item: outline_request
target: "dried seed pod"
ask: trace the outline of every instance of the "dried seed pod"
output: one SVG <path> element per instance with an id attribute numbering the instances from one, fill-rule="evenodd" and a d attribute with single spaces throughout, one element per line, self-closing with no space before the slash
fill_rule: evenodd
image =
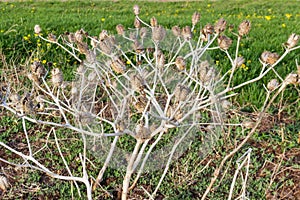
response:
<path id="1" fill-rule="evenodd" d="M 119 58 L 115 58 L 114 62 L 113 60 L 111 64 L 112 65 L 110 65 L 114 72 L 118 74 L 122 74 L 125 73 L 126 68 L 124 62 Z"/>
<path id="2" fill-rule="evenodd" d="M 243 36 L 248 34 L 249 33 L 251 28 L 251 24 L 250 21 L 246 20 L 245 20 L 239 25 L 238 30 L 239 36 Z"/>
<path id="3" fill-rule="evenodd" d="M 156 18 L 154 17 L 153 16 L 150 20 L 150 24 L 153 28 L 154 27 L 158 26 L 158 22 Z"/>
<path id="4" fill-rule="evenodd" d="M 174 26 L 172 27 L 172 31 L 174 35 L 174 36 L 178 37 L 181 36 L 181 30 L 179 26 Z"/>
<path id="5" fill-rule="evenodd" d="M 120 35 L 124 35 L 125 30 L 124 32 L 124 26 L 122 24 L 118 24 L 116 27 L 117 33 Z"/>
<path id="6" fill-rule="evenodd" d="M 175 64 L 177 68 L 179 71 L 183 71 L 186 67 L 186 64 L 184 58 L 182 56 L 178 56 L 175 61 Z"/>
<path id="7" fill-rule="evenodd" d="M 244 65 L 245 60 L 244 57 L 240 56 L 241 57 L 237 57 L 234 61 L 234 62 L 236 66 L 236 67 L 240 67 L 243 63 Z"/>
<path id="8" fill-rule="evenodd" d="M 143 89 L 145 86 L 145 82 L 143 78 L 138 74 L 131 74 L 130 77 L 130 81 L 132 89 L 136 91 L 140 91 L 142 87 Z"/>
<path id="9" fill-rule="evenodd" d="M 201 36 L 201 39 L 204 41 L 208 41 L 208 39 L 209 35 L 213 34 L 214 30 L 214 29 L 213 25 L 209 24 L 208 24 L 202 29 L 201 34 L 202 32 Z"/>
<path id="10" fill-rule="evenodd" d="M 276 80 L 278 79 L 273 79 L 269 81 L 267 85 L 268 90 L 271 91 L 275 90 L 279 85 L 278 81 Z"/>
<path id="11" fill-rule="evenodd" d="M 292 48 L 296 46 L 299 40 L 300 36 L 295 34 L 296 33 L 294 33 L 290 35 L 287 42 L 286 41 L 285 45 L 288 49 Z"/>
<path id="12" fill-rule="evenodd" d="M 192 34 L 191 29 L 189 26 L 185 26 L 182 30 L 181 34 L 185 40 L 190 40 L 192 38 Z"/>
<path id="13" fill-rule="evenodd" d="M 56 43 L 57 41 L 56 36 L 54 34 L 50 33 L 50 35 L 49 33 L 47 39 L 52 42 Z"/>
<path id="14" fill-rule="evenodd" d="M 9 98 L 13 104 L 14 103 L 20 102 L 21 98 L 19 94 L 15 93 L 14 93 L 10 95 Z"/>
<path id="15" fill-rule="evenodd" d="M 279 59 L 279 55 L 276 53 L 272 53 L 268 51 L 264 51 L 261 56 L 261 60 L 265 63 L 273 65 L 271 64 L 273 64 Z"/>
<path id="16" fill-rule="evenodd" d="M 210 66 L 207 60 L 202 62 L 201 63 L 199 69 L 199 77 L 202 83 L 206 84 L 205 85 L 210 83 L 210 81 L 214 79 L 216 75 L 216 72 L 214 68 Z"/>
<path id="17" fill-rule="evenodd" d="M 157 67 L 160 69 L 164 67 L 165 63 L 165 57 L 163 53 L 162 53 L 158 55 L 157 58 Z"/>
<path id="18" fill-rule="evenodd" d="M 138 5 L 134 5 L 133 7 L 133 11 L 135 15 L 139 15 L 140 11 L 140 9 Z"/>
<path id="19" fill-rule="evenodd" d="M 177 121 L 179 121 L 183 116 L 183 114 L 181 110 L 179 109 L 175 110 L 177 109 L 173 106 L 169 106 L 167 110 L 166 116 L 169 118 L 174 119 Z"/>
<path id="20" fill-rule="evenodd" d="M 299 82 L 299 78 L 298 74 L 297 74 L 292 73 L 288 74 L 284 81 L 286 84 L 294 84 L 294 85 L 298 83 Z"/>
<path id="21" fill-rule="evenodd" d="M 100 40 L 102 41 L 99 41 L 99 46 L 101 50 L 102 51 L 106 54 L 110 55 L 112 52 L 112 46 L 104 40 Z"/>
<path id="22" fill-rule="evenodd" d="M 42 31 L 41 27 L 39 25 L 35 25 L 34 28 L 34 33 L 40 35 L 40 34 Z"/>
<path id="23" fill-rule="evenodd" d="M 76 42 L 76 38 L 74 33 L 71 33 L 67 34 L 68 41 L 71 43 L 75 43 Z"/>
<path id="24" fill-rule="evenodd" d="M 38 78 L 42 78 L 41 77 L 45 76 L 46 72 L 46 70 L 44 66 L 43 66 L 41 62 L 37 61 L 34 61 L 33 64 L 31 64 L 30 68 L 33 74 L 37 75 Z"/>
<path id="25" fill-rule="evenodd" d="M 180 84 L 178 84 L 175 89 L 174 91 L 175 101 L 177 102 L 181 101 L 185 101 L 191 92 L 191 90 L 187 87 Z"/>
<path id="26" fill-rule="evenodd" d="M 219 37 L 218 40 L 219 47 L 223 50 L 228 50 L 232 43 L 232 40 L 228 37 L 224 35 L 223 35 Z"/>
<path id="27" fill-rule="evenodd" d="M 217 34 L 219 34 L 225 31 L 227 23 L 225 19 L 224 18 L 220 18 L 216 24 L 214 28 L 214 29 Z"/>
<path id="28" fill-rule="evenodd" d="M 227 110 L 231 108 L 232 107 L 232 103 L 227 100 L 223 100 L 222 102 L 221 100 L 221 105 L 223 109 Z"/>
<path id="29" fill-rule="evenodd" d="M 143 40 L 147 35 L 147 28 L 146 27 L 142 27 L 140 30 L 140 36 Z"/>
<path id="30" fill-rule="evenodd" d="M 76 31 L 74 36 L 76 41 L 80 43 L 83 42 L 83 38 L 84 38 L 82 30 L 78 30 Z"/>
<path id="31" fill-rule="evenodd" d="M 150 129 L 146 127 L 142 124 L 138 124 L 136 127 L 135 132 L 135 137 L 137 140 L 141 140 L 143 141 L 151 138 L 151 133 Z"/>
<path id="32" fill-rule="evenodd" d="M 139 97 L 137 102 L 135 102 L 134 107 L 137 111 L 137 113 L 143 113 L 145 111 L 147 104 L 147 99 L 145 98 Z"/>
<path id="33" fill-rule="evenodd" d="M 192 16 L 192 25 L 194 26 L 199 22 L 200 18 L 200 13 L 198 12 L 194 12 L 194 14 Z"/>
<path id="34" fill-rule="evenodd" d="M 22 111 L 26 113 L 33 113 L 34 111 L 34 105 L 30 97 L 29 93 L 25 93 L 27 94 L 24 94 L 20 102 L 22 106 Z"/>
<path id="35" fill-rule="evenodd" d="M 164 38 L 166 34 L 166 32 L 164 28 L 160 25 L 158 26 L 153 28 L 152 37 L 152 39 L 156 42 L 162 41 Z"/>
<path id="36" fill-rule="evenodd" d="M 134 21 L 134 27 L 138 29 L 141 28 L 141 24 L 140 20 L 136 17 Z"/>
<path id="37" fill-rule="evenodd" d="M 76 45 L 77 43 L 77 47 L 80 53 L 83 54 L 87 54 L 89 51 L 88 44 L 85 42 L 77 42 Z"/>
<path id="38" fill-rule="evenodd" d="M 34 82 L 35 83 L 40 85 L 41 84 L 41 80 L 36 74 L 32 73 L 28 73 L 27 75 L 28 79 Z"/>
<path id="39" fill-rule="evenodd" d="M 143 53 L 144 52 L 144 48 L 142 44 L 140 44 L 138 40 L 135 40 L 133 44 L 133 49 L 138 53 Z"/>
<path id="40" fill-rule="evenodd" d="M 63 81 L 63 75 L 62 71 L 58 68 L 54 68 L 53 70 L 52 68 L 51 75 L 52 73 L 52 78 L 51 80 L 53 85 L 58 87 L 59 85 L 60 87 Z"/>
<path id="41" fill-rule="evenodd" d="M 107 38 L 109 35 L 107 31 L 108 30 L 102 30 L 99 35 L 99 40 L 101 41 Z"/>

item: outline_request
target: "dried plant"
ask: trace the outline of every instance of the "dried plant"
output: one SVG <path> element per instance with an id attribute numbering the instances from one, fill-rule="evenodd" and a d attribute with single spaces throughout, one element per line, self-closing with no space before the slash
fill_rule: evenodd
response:
<path id="1" fill-rule="evenodd" d="M 157 19 L 152 17 L 149 25 L 139 17 L 140 9 L 136 4 L 133 8 L 135 29 L 126 30 L 124 26 L 120 24 L 116 26 L 118 35 L 110 35 L 108 31 L 104 30 L 98 36 L 91 36 L 82 29 L 72 33 L 68 33 L 57 37 L 50 33 L 46 39 L 40 34 L 42 30 L 39 25 L 34 26 L 34 31 L 43 40 L 57 45 L 75 58 L 80 64 L 76 71 L 76 80 L 69 82 L 64 81 L 63 71 L 59 68 L 51 68 L 48 78 L 48 69 L 40 62 L 34 62 L 28 66 L 29 73 L 28 77 L 31 81 L 32 91 L 27 93 L 20 93 L 8 83 L 2 83 L 0 93 L 1 107 L 17 115 L 21 119 L 29 153 L 25 154 L 0 141 L 2 147 L 23 158 L 24 163 L 15 165 L 33 168 L 42 171 L 55 178 L 75 182 L 79 193 L 77 182 L 85 183 L 87 198 L 92 200 L 92 192 L 99 185 L 108 166 L 114 162 L 119 169 L 124 162 L 126 173 L 123 181 L 122 194 L 122 199 L 127 199 L 130 190 L 134 188 L 143 171 L 151 169 L 156 171 L 159 166 L 153 167 L 156 163 L 164 163 L 164 170 L 157 186 L 150 196 L 154 198 L 165 176 L 172 161 L 176 160 L 177 150 L 184 151 L 185 144 L 194 138 L 195 134 L 201 134 L 204 138 L 203 153 L 208 152 L 210 147 L 224 132 L 228 126 L 239 126 L 250 129 L 246 138 L 231 152 L 224 158 L 220 166 L 216 170 L 211 182 L 203 196 L 203 200 L 209 192 L 226 160 L 235 154 L 251 136 L 257 128 L 263 114 L 275 98 L 288 84 L 299 84 L 299 74 L 290 73 L 280 84 L 275 78 L 268 83 L 266 92 L 267 97 L 261 113 L 255 122 L 247 123 L 232 124 L 223 117 L 231 106 L 228 99 L 235 94 L 231 92 L 261 79 L 269 72 L 290 52 L 300 48 L 297 44 L 299 36 L 293 33 L 285 44 L 287 50 L 281 55 L 267 51 L 263 52 L 260 59 L 263 66 L 259 75 L 252 79 L 233 86 L 233 81 L 236 69 L 246 61 L 243 57 L 238 55 L 240 40 L 249 33 L 251 26 L 250 21 L 243 21 L 238 28 L 238 34 L 231 34 L 237 38 L 235 55 L 231 55 L 228 51 L 235 40 L 225 36 L 227 22 L 223 19 L 219 20 L 215 26 L 208 24 L 204 26 L 199 35 L 192 35 L 194 28 L 200 21 L 200 14 L 195 12 L 190 26 L 181 27 L 175 26 L 169 31 L 158 23 Z M 35 157 L 27 131 L 26 121 L 51 127 L 50 131 L 55 137 L 56 146 L 69 175 L 61 175 L 52 171 Z M 83 149 L 79 156 L 82 167 L 82 177 L 74 176 L 69 168 L 57 139 L 56 132 L 60 128 L 68 129 L 81 134 Z M 87 168 L 88 156 L 87 151 L 99 148 L 102 144 L 106 149 L 102 152 L 106 157 L 97 177 L 92 182 Z M 205 52 L 211 49 L 220 50 L 220 53 L 225 53 L 231 64 L 231 68 L 226 74 L 220 74 Z M 128 137 L 133 139 L 135 143 L 129 157 L 120 152 L 116 144 L 123 137 Z M 173 140 L 163 148 L 161 152 L 154 152 L 155 147 L 166 136 L 172 134 L 176 128 L 176 133 Z M 250 160 L 250 151 L 246 159 L 238 166 L 237 173 Z M 129 182 L 136 171 L 136 175 L 131 187 Z M 101 157 L 102 153 L 99 149 L 94 155 Z M 84 55 L 85 59 L 80 59 L 80 54 Z M 232 184 L 230 196 L 235 185 Z M 0 159 L 9 164 L 14 163 Z M 246 193 L 244 186 L 242 196 Z M 268 98 L 273 94 L 273 98 Z"/>

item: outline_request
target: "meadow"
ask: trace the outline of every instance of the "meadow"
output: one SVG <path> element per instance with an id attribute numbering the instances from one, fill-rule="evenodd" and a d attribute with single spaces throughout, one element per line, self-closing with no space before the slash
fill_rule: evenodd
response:
<path id="1" fill-rule="evenodd" d="M 254 78 L 261 70 L 260 56 L 265 50 L 281 54 L 285 51 L 284 44 L 292 33 L 300 34 L 300 10 L 299 1 L 281 1 L 277 0 L 259 1 L 191 1 L 169 2 L 131 1 L 121 1 L 14 1 L 0 2 L 0 81 L 3 81 L 8 69 L 18 72 L 23 77 L 16 81 L 21 84 L 20 88 L 26 83 L 25 76 L 28 61 L 40 60 L 44 64 L 51 62 L 53 66 L 61 68 L 65 75 L 65 80 L 72 80 L 74 76 L 74 70 L 80 63 L 71 56 L 53 44 L 42 40 L 34 33 L 33 27 L 38 24 L 42 27 L 44 35 L 51 33 L 58 35 L 68 32 L 74 32 L 82 28 L 90 35 L 98 35 L 104 28 L 111 34 L 117 34 L 116 25 L 121 24 L 126 28 L 133 27 L 134 15 L 131 8 L 137 3 L 141 9 L 140 18 L 146 21 L 155 16 L 158 22 L 170 30 L 175 25 L 185 26 L 191 24 L 191 17 L 196 10 L 201 14 L 200 23 L 193 32 L 195 38 L 206 23 L 215 24 L 220 18 L 224 18 L 228 24 L 236 29 L 243 20 L 249 20 L 251 24 L 251 32 L 241 41 L 239 54 L 243 55 L 245 62 L 235 73 L 234 85 Z M 252 149 L 247 184 L 247 198 L 252 199 L 300 199 L 300 154 L 299 150 L 300 138 L 300 118 L 299 85 L 287 87 L 271 106 L 267 116 L 262 121 L 257 130 L 242 148 L 231 158 L 226 162 L 208 197 L 210 199 L 222 199 L 227 198 L 236 168 L 236 160 L 240 157 L 250 148 Z M 204 158 L 199 159 L 199 142 L 192 142 L 187 151 L 175 162 L 171 166 L 159 190 L 157 199 L 200 199 L 210 182 L 214 171 L 219 165 L 223 158 L 247 136 L 243 131 L 235 135 L 231 134 L 234 130 L 229 129 L 226 137 L 222 138 L 209 154 Z M 0 161 L 0 174 L 8 177 L 10 185 L 6 191 L 0 190 L 0 199 L 78 199 L 74 185 L 67 181 L 60 181 L 49 177 L 43 173 L 29 168 L 19 168 Z M 236 90 L 239 94 L 231 98 L 233 120 L 256 117 L 265 100 L 265 91 L 264 87 L 275 74 L 271 72 L 261 80 Z M 0 107 L 0 140 L 17 148 L 21 149 L 25 139 L 22 133 L 22 124 L 18 123 L 18 119 Z M 94 199 L 115 199 L 119 197 L 121 180 L 124 176 L 124 171 L 120 170 L 108 169 L 101 184 L 94 194 Z M 57 135 L 70 141 L 71 145 L 65 150 L 71 153 L 65 156 L 73 173 L 79 173 L 77 155 L 82 144 L 79 138 L 59 130 Z M 161 171 L 143 174 L 139 183 L 139 187 L 132 191 L 130 198 L 140 199 L 146 197 L 145 190 L 153 190 L 158 183 Z M 277 73 L 282 77 L 286 77 L 288 73 L 297 71 L 296 59 L 300 64 L 300 50 L 297 49 L 286 56 L 276 69 Z M 221 51 L 211 51 L 209 54 L 220 73 L 226 73 L 231 67 L 225 53 Z M 39 126 L 38 132 L 36 126 L 28 124 L 30 137 L 35 146 L 40 146 L 46 142 L 40 138 L 48 131 L 46 127 Z M 62 162 L 58 154 L 49 152 L 39 158 L 50 165 Z M 94 156 L 92 163 L 87 166 L 95 171 L 92 176 L 96 177 L 102 161 Z M 12 161 L 20 158 L 0 147 L 0 157 Z M 240 191 L 237 187 L 234 193 L 236 198 Z M 56 169 L 61 174 L 66 173 L 63 169 Z M 124 148 L 134 148 L 127 145 L 125 140 Z M 244 180 L 238 180 L 237 184 L 242 184 Z M 55 145 L 54 140 L 47 145 Z M 228 53 L 235 53 L 230 48 Z M 7 74 L 14 76 L 14 72 Z"/>

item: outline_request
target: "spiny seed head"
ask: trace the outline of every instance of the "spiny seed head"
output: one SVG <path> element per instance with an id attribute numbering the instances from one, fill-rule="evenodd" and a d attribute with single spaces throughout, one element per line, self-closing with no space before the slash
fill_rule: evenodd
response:
<path id="1" fill-rule="evenodd" d="M 49 33 L 47 39 L 50 41 L 55 43 L 56 42 L 57 42 L 56 36 L 54 34 L 50 33 L 50 35 Z"/>
<path id="2" fill-rule="evenodd" d="M 121 59 L 117 57 L 117 58 L 114 59 L 111 64 L 111 67 L 115 73 L 120 74 L 126 73 L 125 72 L 126 68 L 124 63 Z"/>
<path id="3" fill-rule="evenodd" d="M 70 43 L 72 43 L 76 42 L 76 38 L 74 33 L 70 33 L 66 36 L 68 36 L 68 39 Z"/>
<path id="4" fill-rule="evenodd" d="M 215 78 L 216 74 L 216 72 L 214 68 L 210 66 L 208 61 L 206 60 L 202 62 L 201 61 L 199 68 L 199 77 L 202 83 L 206 84 L 205 85 L 209 84 L 211 80 Z"/>
<path id="5" fill-rule="evenodd" d="M 62 71 L 58 68 L 54 68 L 53 70 L 52 68 L 51 75 L 52 73 L 52 77 L 51 81 L 52 79 L 52 84 L 55 86 L 61 86 L 61 85 L 63 81 L 63 75 Z"/>
<path id="6" fill-rule="evenodd" d="M 40 34 L 42 31 L 41 27 L 39 25 L 35 25 L 34 28 L 34 33 L 40 35 Z"/>
<path id="7" fill-rule="evenodd" d="M 202 29 L 201 34 L 202 32 L 201 37 L 201 39 L 204 41 L 208 41 L 208 36 L 212 34 L 213 34 L 214 30 L 214 29 L 213 25 L 209 24 L 208 24 Z"/>
<path id="8" fill-rule="evenodd" d="M 287 42 L 285 43 L 286 47 L 290 49 L 291 48 L 295 47 L 297 44 L 299 40 L 300 36 L 295 34 L 296 33 L 294 33 L 290 35 Z"/>
<path id="9" fill-rule="evenodd" d="M 238 30 L 239 36 L 243 36 L 248 34 L 249 33 L 251 28 L 251 24 L 250 21 L 246 20 L 245 20 L 239 25 Z"/>
<path id="10" fill-rule="evenodd" d="M 157 67 L 159 68 L 163 68 L 165 64 L 165 57 L 163 53 L 161 53 L 161 55 L 160 53 L 158 57 L 157 55 Z"/>
<path id="11" fill-rule="evenodd" d="M 234 62 L 236 66 L 236 67 L 240 67 L 243 63 L 244 64 L 245 61 L 244 57 L 241 56 L 237 57 L 234 61 Z"/>
<path id="12" fill-rule="evenodd" d="M 141 140 L 143 141 L 149 139 L 150 139 L 151 135 L 151 133 L 150 129 L 146 127 L 142 124 L 138 124 L 136 127 L 135 132 L 136 132 L 135 137 L 137 140 Z"/>
<path id="13" fill-rule="evenodd" d="M 166 34 L 166 32 L 164 28 L 160 25 L 156 27 L 153 27 L 152 38 L 155 42 L 158 42 L 163 40 Z"/>
<path id="14" fill-rule="evenodd" d="M 83 54 L 87 54 L 89 51 L 88 44 L 85 42 L 77 42 L 76 45 L 77 43 L 77 47 L 80 53 Z"/>
<path id="15" fill-rule="evenodd" d="M 227 23 L 225 19 L 224 18 L 220 18 L 216 24 L 214 29 L 217 34 L 219 34 L 225 31 Z"/>
<path id="16" fill-rule="evenodd" d="M 279 55 L 276 53 L 272 53 L 268 51 L 264 51 L 261 56 L 261 60 L 265 63 L 272 65 L 272 64 L 277 63 L 275 62 L 279 59 Z"/>
<path id="17" fill-rule="evenodd" d="M 83 34 L 81 30 L 78 30 L 76 31 L 74 36 L 76 41 L 79 42 L 83 42 Z"/>
<path id="18" fill-rule="evenodd" d="M 150 24 L 153 28 L 154 27 L 158 26 L 158 22 L 156 18 L 154 17 L 153 16 L 150 20 Z"/>
<path id="19" fill-rule="evenodd" d="M 37 75 L 38 78 L 40 78 L 44 76 L 45 76 L 46 72 L 46 70 L 44 66 L 43 66 L 41 62 L 37 61 L 35 61 L 31 64 L 30 68 L 32 73 L 36 75 Z"/>
<path id="20" fill-rule="evenodd" d="M 99 35 L 99 40 L 101 41 L 107 38 L 109 35 L 107 31 L 108 30 L 102 30 Z"/>
<path id="21" fill-rule="evenodd" d="M 134 106 L 137 111 L 137 113 L 143 113 L 145 111 L 147 104 L 147 99 L 145 97 L 142 97 L 138 98 L 137 102 L 135 102 Z"/>
<path id="22" fill-rule="evenodd" d="M 200 13 L 198 12 L 194 12 L 194 14 L 192 16 L 192 25 L 194 26 L 199 22 L 200 18 Z"/>
<path id="23" fill-rule="evenodd" d="M 278 81 L 276 80 L 278 79 L 273 79 L 269 81 L 267 85 L 267 89 L 270 91 L 272 91 L 276 89 L 279 85 Z"/>
<path id="24" fill-rule="evenodd" d="M 184 58 L 182 56 L 178 56 L 175 61 L 175 64 L 178 70 L 181 71 L 185 69 L 186 68 L 186 64 Z"/>
<path id="25" fill-rule="evenodd" d="M 124 26 L 122 24 L 118 24 L 116 27 L 117 33 L 120 35 L 124 35 Z"/>
<path id="26" fill-rule="evenodd" d="M 136 17 L 134 21 L 134 27 L 137 28 L 141 28 L 141 24 L 140 20 Z"/>
<path id="27" fill-rule="evenodd" d="M 293 73 L 289 73 L 291 74 L 288 74 L 284 81 L 286 84 L 291 84 L 295 85 L 295 84 L 299 83 L 299 79 L 298 74 Z"/>
<path id="28" fill-rule="evenodd" d="M 148 32 L 146 27 L 142 27 L 140 30 L 140 36 L 142 39 L 146 37 L 147 36 L 147 32 Z"/>
<path id="29" fill-rule="evenodd" d="M 135 15 L 139 15 L 140 11 L 140 9 L 138 5 L 134 5 L 133 7 L 133 11 Z"/>
<path id="30" fill-rule="evenodd" d="M 135 40 L 133 44 L 133 49 L 138 53 L 142 53 L 144 50 L 144 48 L 142 44 L 137 40 Z"/>
<path id="31" fill-rule="evenodd" d="M 218 40 L 219 47 L 223 50 L 228 50 L 232 43 L 232 40 L 228 37 L 224 35 L 223 35 L 219 37 Z"/>
<path id="32" fill-rule="evenodd" d="M 138 74 L 131 74 L 130 76 L 130 80 L 131 86 L 133 90 L 138 91 L 145 86 L 145 82 L 143 78 Z"/>
<path id="33" fill-rule="evenodd" d="M 189 26 L 185 26 L 182 30 L 181 34 L 185 40 L 190 40 L 192 37 L 191 27 Z"/>
<path id="34" fill-rule="evenodd" d="M 172 27 L 172 31 L 174 35 L 174 36 L 178 37 L 181 36 L 181 30 L 179 26 L 174 26 Z"/>
<path id="35" fill-rule="evenodd" d="M 181 101 L 185 101 L 190 93 L 191 93 L 191 90 L 187 87 L 184 86 L 180 84 L 178 84 L 175 89 L 174 91 L 175 101 L 177 102 Z"/>

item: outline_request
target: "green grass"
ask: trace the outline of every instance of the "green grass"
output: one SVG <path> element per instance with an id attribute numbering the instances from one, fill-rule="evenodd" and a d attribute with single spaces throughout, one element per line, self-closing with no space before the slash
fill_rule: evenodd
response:
<path id="1" fill-rule="evenodd" d="M 8 63 L 13 64 L 21 71 L 24 67 L 24 62 L 30 57 L 52 62 L 64 69 L 68 79 L 72 79 L 74 68 L 78 63 L 60 49 L 39 40 L 33 33 L 33 28 L 36 23 L 42 27 L 44 35 L 51 32 L 58 35 L 67 31 L 72 32 L 82 28 L 92 35 L 98 35 L 104 28 L 115 35 L 115 25 L 122 24 L 127 28 L 133 26 L 133 18 L 132 7 L 137 1 L 69 1 L 65 2 L 55 1 L 26 1 L 22 2 L 0 2 L 0 45 L 1 53 L 5 55 Z M 240 54 L 246 58 L 248 70 L 238 69 L 234 83 L 236 84 L 254 77 L 259 73 L 261 66 L 258 60 L 263 50 L 274 51 L 280 54 L 284 52 L 283 44 L 292 32 L 300 35 L 300 13 L 297 1 L 284 1 L 270 0 L 268 1 L 238 1 L 164 2 L 144 2 L 138 3 L 142 9 L 140 17 L 146 21 L 155 16 L 160 24 L 170 28 L 174 25 L 186 26 L 191 24 L 191 16 L 195 10 L 201 13 L 201 26 L 210 23 L 214 24 L 221 17 L 227 20 L 228 24 L 233 24 L 236 30 L 239 23 L 246 19 L 251 20 L 252 28 L 249 35 L 243 39 Z M 285 109 L 283 115 L 287 122 L 281 120 L 270 129 L 258 133 L 253 136 L 253 143 L 249 142 L 233 160 L 227 164 L 230 173 L 222 181 L 215 184 L 214 192 L 209 195 L 210 199 L 222 199 L 227 195 L 236 165 L 234 161 L 246 151 L 249 146 L 253 148 L 248 191 L 251 199 L 265 199 L 266 187 L 269 183 L 272 171 L 262 178 L 258 176 L 258 171 L 263 168 L 264 161 L 278 163 L 278 154 L 284 149 L 289 152 L 300 146 L 296 143 L 300 126 L 299 122 L 300 116 L 299 110 L 300 103 L 291 104 L 300 98 L 294 87 L 289 87 L 284 95 L 284 103 Z M 198 198 L 203 193 L 209 182 L 214 169 L 220 162 L 220 156 L 224 156 L 232 147 L 235 136 L 226 140 L 219 141 L 223 145 L 218 145 L 211 156 L 213 162 L 208 169 L 192 178 L 187 176 L 202 169 L 203 165 L 194 168 L 200 160 L 197 156 L 199 143 L 195 142 L 187 153 L 178 162 L 173 164 L 159 192 L 165 199 L 189 199 Z M 42 173 L 30 171 L 29 175 L 18 174 L 22 179 L 13 183 L 14 191 L 20 188 L 28 192 L 22 197 L 31 199 L 41 196 L 57 198 L 71 198 L 70 187 L 68 182 L 45 179 Z M 262 80 L 237 91 L 241 94 L 232 100 L 236 107 L 246 111 L 254 111 L 260 108 L 265 97 L 262 85 L 275 76 L 271 73 Z M 23 130 L 20 123 L 10 117 L 4 117 L 1 114 L 0 127 L 6 127 L 6 131 L 0 134 L 0 140 L 11 140 Z M 103 185 L 109 192 L 115 193 L 121 182 L 125 172 L 109 169 L 105 175 Z M 277 71 L 282 77 L 296 69 L 295 59 L 300 60 L 299 50 L 288 55 L 281 64 L 277 66 Z M 222 73 L 230 69 L 229 62 L 225 58 L 225 53 L 220 51 L 213 51 L 210 56 L 219 63 L 217 67 Z M 160 171 L 152 174 L 144 174 L 139 184 L 153 190 L 159 179 Z M 73 152 L 68 158 L 68 163 L 76 159 L 81 142 L 75 142 L 63 149 L 64 153 Z M 39 154 L 40 159 L 44 156 L 46 161 L 53 164 L 53 168 L 61 162 L 55 153 Z M 23 185 L 29 186 L 37 182 L 41 188 L 38 192 L 27 191 Z M 281 165 L 287 167 L 300 163 L 286 160 Z M 60 138 L 74 137 L 73 134 L 58 133 Z M 95 192 L 99 199 L 104 199 L 103 191 L 99 190 Z M 79 174 L 78 163 L 74 163 L 72 169 Z M 281 130 L 284 130 L 286 142 L 281 141 Z M 274 115 L 279 111 L 276 103 L 272 109 Z M 280 188 L 277 182 L 272 185 L 273 191 Z M 4 62 L 0 62 L 0 73 L 3 74 Z M 101 166 L 99 159 L 93 157 L 93 162 Z M 41 136 L 31 135 L 32 140 Z M 78 198 L 76 191 L 73 187 L 75 198 Z M 98 169 L 91 175 L 96 177 Z M 230 33 L 226 33 L 229 37 L 233 37 Z M 201 30 L 198 25 L 196 31 Z M 279 149 L 272 150 L 272 146 Z M 82 192 L 85 186 L 81 185 Z M 141 192 L 138 188 L 135 192 Z M 229 53 L 234 54 L 233 50 Z"/>

